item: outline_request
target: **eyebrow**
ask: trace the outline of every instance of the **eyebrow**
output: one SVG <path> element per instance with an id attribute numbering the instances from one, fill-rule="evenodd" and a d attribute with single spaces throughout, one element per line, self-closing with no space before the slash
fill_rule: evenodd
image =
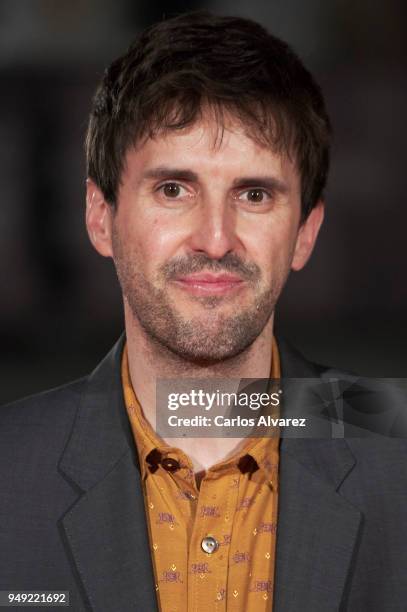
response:
<path id="1" fill-rule="evenodd" d="M 233 180 L 232 187 L 236 188 L 259 187 L 284 194 L 288 192 L 289 188 L 287 183 L 272 176 L 263 175 L 259 176 L 254 176 L 240 177 Z M 145 171 L 142 176 L 142 179 L 165 179 L 182 180 L 192 182 L 199 182 L 199 175 L 195 172 L 186 168 L 176 168 L 165 166 L 159 166 Z"/>
<path id="2" fill-rule="evenodd" d="M 142 174 L 142 179 L 162 179 L 169 178 L 179 180 L 184 180 L 192 182 L 198 182 L 198 174 L 188 169 L 176 168 L 169 167 L 163 166 L 158 167 L 149 169 Z"/>
<path id="3" fill-rule="evenodd" d="M 275 177 L 269 176 L 250 176 L 248 177 L 243 177 L 235 179 L 232 184 L 234 188 L 253 187 L 262 187 L 271 191 L 279 192 L 283 194 L 288 192 L 289 188 L 287 183 Z"/>

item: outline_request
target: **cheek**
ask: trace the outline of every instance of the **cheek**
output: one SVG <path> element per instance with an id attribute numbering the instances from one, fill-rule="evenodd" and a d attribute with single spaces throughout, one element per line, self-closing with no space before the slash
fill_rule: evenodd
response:
<path id="1" fill-rule="evenodd" d="M 257 264 L 261 269 L 265 280 L 273 279 L 280 274 L 285 274 L 290 268 L 292 258 L 295 245 L 295 229 L 289 225 L 283 225 L 278 227 L 264 224 L 263 227 L 258 227 L 256 232 L 247 232 L 244 242 L 248 259 Z"/>
<path id="2" fill-rule="evenodd" d="M 171 220 L 154 215 L 146 215 L 145 219 L 140 219 L 129 224 L 126 231 L 128 244 L 132 245 L 131 249 L 134 257 L 139 257 L 139 262 L 146 271 L 153 273 L 164 263 L 179 253 L 181 246 L 185 240 L 185 231 L 180 224 L 175 223 Z"/>

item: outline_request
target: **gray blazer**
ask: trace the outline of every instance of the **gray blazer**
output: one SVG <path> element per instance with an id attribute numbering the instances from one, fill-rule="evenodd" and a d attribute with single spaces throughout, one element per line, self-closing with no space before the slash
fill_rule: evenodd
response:
<path id="1" fill-rule="evenodd" d="M 90 376 L 55 390 L 45 392 L 0 408 L 0 590 L 70 590 L 71 609 L 75 611 L 118 612 L 158 610 L 137 456 L 123 401 L 120 377 L 120 360 L 123 344 L 123 337 Z M 282 439 L 280 453 L 280 483 L 274 602 L 274 612 L 386 612 L 407 610 L 407 450 L 406 440 L 375 437 L 367 439 Z M 318 377 L 323 369 L 310 363 L 280 340 L 282 376 Z"/>

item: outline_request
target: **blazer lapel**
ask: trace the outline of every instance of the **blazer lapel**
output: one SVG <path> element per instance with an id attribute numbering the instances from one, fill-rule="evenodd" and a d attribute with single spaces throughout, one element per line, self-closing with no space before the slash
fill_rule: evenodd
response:
<path id="1" fill-rule="evenodd" d="M 280 446 L 279 505 L 273 612 L 296 612 L 300 610 L 309 610 L 327 612 L 339 611 L 353 555 L 356 550 L 362 523 L 362 513 L 338 494 L 341 484 L 355 466 L 355 459 L 344 439 L 314 439 L 284 438 Z M 282 365 L 282 376 L 287 377 L 301 377 L 318 378 L 320 371 L 279 340 Z"/>
<path id="2" fill-rule="evenodd" d="M 73 563 L 85 600 L 92 609 L 115 612 L 119 610 L 157 610 L 157 604 L 143 495 L 136 451 L 122 397 L 120 374 L 120 361 L 124 342 L 123 337 L 90 377 L 77 416 L 71 436 L 60 463 L 60 471 L 79 491 L 78 500 L 62 519 L 63 536 L 68 555 Z"/>

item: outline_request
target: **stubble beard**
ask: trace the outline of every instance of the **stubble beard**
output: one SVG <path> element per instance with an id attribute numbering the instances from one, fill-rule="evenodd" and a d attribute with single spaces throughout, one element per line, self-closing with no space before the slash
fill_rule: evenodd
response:
<path id="1" fill-rule="evenodd" d="M 149 282 L 137 264 L 137 256 L 124 248 L 120 240 L 116 234 L 113 241 L 114 259 L 117 273 L 124 297 L 128 304 L 133 318 L 141 326 L 147 337 L 154 345 L 163 347 L 182 360 L 198 365 L 213 365 L 235 357 L 247 350 L 260 335 L 272 316 L 276 303 L 285 281 L 286 274 L 279 273 L 271 286 L 262 289 L 260 281 L 261 274 L 259 268 L 253 264 L 245 265 L 234 256 L 220 260 L 212 260 L 201 254 L 180 260 L 174 260 L 165 265 L 158 275 L 163 286 L 172 281 L 163 281 L 163 277 L 174 277 L 175 271 L 192 272 L 203 270 L 222 271 L 245 267 L 247 282 L 252 288 L 253 298 L 248 306 L 240 310 L 238 297 L 231 298 L 222 296 L 191 297 L 194 301 L 199 302 L 202 308 L 202 315 L 185 318 L 177 307 L 176 300 L 171 298 L 166 290 Z M 232 307 L 224 311 L 223 306 L 225 302 L 230 302 Z"/>

